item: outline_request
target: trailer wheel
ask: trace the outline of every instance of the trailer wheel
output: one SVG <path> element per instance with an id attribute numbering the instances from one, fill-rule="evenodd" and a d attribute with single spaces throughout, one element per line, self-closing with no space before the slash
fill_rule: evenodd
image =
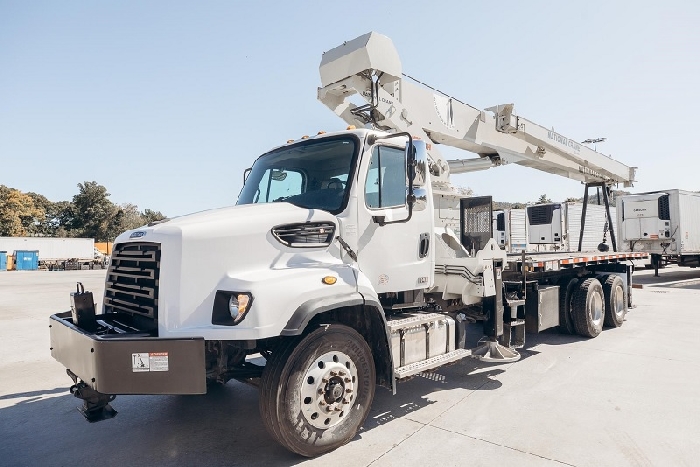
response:
<path id="1" fill-rule="evenodd" d="M 626 300 L 623 281 L 618 275 L 607 275 L 602 285 L 603 289 L 605 304 L 605 310 L 604 325 L 608 327 L 618 327 L 622 326 L 626 312 Z"/>
<path id="2" fill-rule="evenodd" d="M 290 340 L 281 345 L 270 357 L 261 377 L 260 410 L 267 430 L 281 444 L 291 451 L 306 457 L 314 457 L 336 449 L 352 439 L 366 419 L 374 396 L 376 374 L 371 350 L 361 335 L 350 327 L 338 324 L 321 326 L 301 339 Z"/>
<path id="3" fill-rule="evenodd" d="M 566 334 L 574 334 L 576 333 L 571 312 L 572 296 L 575 289 L 579 282 L 579 278 L 562 278 L 559 282 L 560 289 L 559 296 L 559 332 Z"/>
<path id="4" fill-rule="evenodd" d="M 578 334 L 585 337 L 596 337 L 602 330 L 604 319 L 604 296 L 601 284 L 596 278 L 588 278 L 579 284 L 574 290 L 572 298 L 572 315 L 575 328 Z"/>

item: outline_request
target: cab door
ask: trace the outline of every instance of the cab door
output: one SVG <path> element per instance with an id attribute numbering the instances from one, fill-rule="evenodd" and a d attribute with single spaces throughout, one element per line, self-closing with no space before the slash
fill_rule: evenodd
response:
<path id="1" fill-rule="evenodd" d="M 375 144 L 366 151 L 359 168 L 357 206 L 358 231 L 357 242 L 359 267 L 370 281 L 378 293 L 421 289 L 432 283 L 434 263 L 432 239 L 433 231 L 433 214 L 432 201 L 424 196 L 409 209 L 407 201 L 408 184 L 406 165 L 406 152 L 404 148 L 385 144 Z"/>

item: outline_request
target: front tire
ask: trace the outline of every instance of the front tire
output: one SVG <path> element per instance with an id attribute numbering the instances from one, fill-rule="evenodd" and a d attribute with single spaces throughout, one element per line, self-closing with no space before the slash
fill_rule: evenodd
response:
<path id="1" fill-rule="evenodd" d="M 301 339 L 290 339 L 277 348 L 268 361 L 261 378 L 260 411 L 268 432 L 281 444 L 291 451 L 306 457 L 314 457 L 336 449 L 352 439 L 366 419 L 374 396 L 376 373 L 371 350 L 361 335 L 350 327 L 338 324 L 322 325 Z"/>
<path id="2" fill-rule="evenodd" d="M 579 335 L 592 338 L 598 336 L 602 330 L 604 319 L 604 297 L 601 283 L 596 278 L 589 278 L 580 283 L 574 291 L 572 298 L 572 315 L 576 331 Z"/>

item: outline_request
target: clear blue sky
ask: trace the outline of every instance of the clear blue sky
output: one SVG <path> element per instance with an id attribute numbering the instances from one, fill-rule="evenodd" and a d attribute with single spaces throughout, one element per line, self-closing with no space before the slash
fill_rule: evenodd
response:
<path id="1" fill-rule="evenodd" d="M 243 172 L 259 154 L 290 139 L 319 131 L 343 129 L 344 123 L 316 100 L 321 53 L 372 29 L 392 38 L 399 52 L 405 72 L 479 108 L 513 102 L 519 114 L 575 140 L 606 136 L 597 149 L 639 169 L 636 191 L 672 188 L 700 190 L 700 3 L 695 1 L 477 2 L 452 1 L 340 2 L 129 1 L 111 2 L 0 1 L 0 183 L 25 191 L 39 192 L 53 201 L 72 199 L 79 182 L 94 180 L 106 186 L 114 203 L 130 202 L 171 216 L 235 203 L 242 184 Z M 531 201 L 544 192 L 555 201 L 583 194 L 580 183 L 513 165 L 456 177 L 457 183 L 502 201 Z M 457 151 L 445 154 L 450 158 L 468 154 Z"/>

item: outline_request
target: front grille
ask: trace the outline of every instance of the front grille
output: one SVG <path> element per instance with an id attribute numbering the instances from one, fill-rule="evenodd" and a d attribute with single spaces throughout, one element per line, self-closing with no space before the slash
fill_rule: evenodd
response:
<path id="1" fill-rule="evenodd" d="M 527 212 L 529 219 L 530 225 L 542 225 L 551 224 L 553 217 L 553 213 L 555 209 L 560 209 L 560 205 L 549 204 L 547 205 L 539 205 L 535 206 L 527 207 Z"/>
<path id="2" fill-rule="evenodd" d="M 314 223 L 303 223 L 281 225 L 273 228 L 272 233 L 275 238 L 282 243 L 288 246 L 295 247 L 309 247 L 328 246 L 333 241 L 335 230 L 335 224 L 326 222 L 316 222 Z"/>
<path id="3" fill-rule="evenodd" d="M 114 246 L 106 282 L 104 303 L 106 312 L 124 312 L 157 319 L 160 257 L 160 245 L 153 243 L 125 243 Z"/>
<path id="4" fill-rule="evenodd" d="M 497 216 L 497 220 L 496 222 L 497 224 L 496 229 L 500 231 L 504 231 L 506 230 L 505 223 L 505 214 L 500 212 Z"/>
<path id="5" fill-rule="evenodd" d="M 659 211 L 658 218 L 661 220 L 670 220 L 670 210 L 669 195 L 667 194 L 662 196 L 658 200 L 658 213 Z"/>

